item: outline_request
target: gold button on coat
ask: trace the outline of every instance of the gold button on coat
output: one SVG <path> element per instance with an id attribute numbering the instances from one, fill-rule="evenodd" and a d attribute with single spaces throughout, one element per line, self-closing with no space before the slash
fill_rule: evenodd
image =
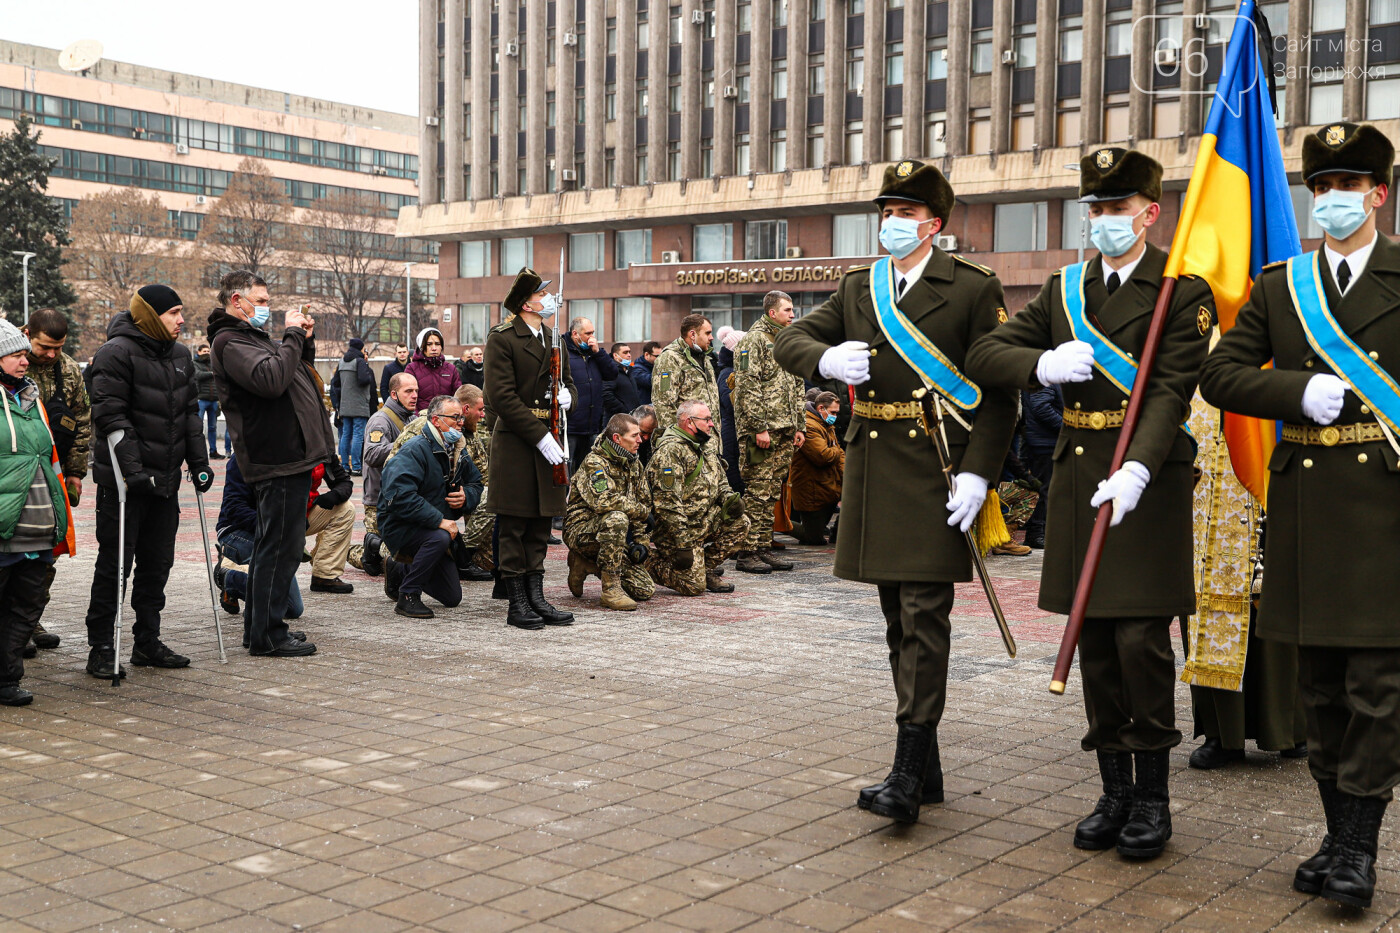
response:
<path id="1" fill-rule="evenodd" d="M 1378 361 L 1379 357 L 1379 352 L 1374 350 L 1369 352 L 1369 357 L 1374 361 Z"/>
<path id="2" fill-rule="evenodd" d="M 1312 368 L 1314 364 L 1312 360 L 1309 359 L 1304 362 L 1305 367 Z"/>
<path id="3" fill-rule="evenodd" d="M 874 357 L 877 356 L 878 348 L 870 348 L 869 353 L 870 357 Z"/>
<path id="4" fill-rule="evenodd" d="M 871 430 L 869 433 L 869 439 L 878 439 L 878 430 Z"/>
<path id="5" fill-rule="evenodd" d="M 908 433 L 910 438 L 917 438 L 917 429 L 910 429 Z"/>
<path id="6" fill-rule="evenodd" d="M 1313 460 L 1309 458 L 1303 460 L 1303 466 L 1306 468 L 1311 468 L 1313 465 Z"/>
<path id="7" fill-rule="evenodd" d="M 1081 409 L 1081 407 L 1082 407 L 1080 402 L 1075 402 L 1073 407 L 1077 410 Z"/>
<path id="8" fill-rule="evenodd" d="M 1357 458 L 1358 462 L 1363 464 L 1368 461 L 1368 455 L 1363 452 L 1358 454 Z"/>
<path id="9" fill-rule="evenodd" d="M 1370 414 L 1370 407 L 1364 404 L 1360 406 L 1360 410 L 1361 414 Z"/>
<path id="10" fill-rule="evenodd" d="M 872 389 L 868 391 L 868 398 L 872 399 L 876 397 L 876 391 Z"/>
<path id="11" fill-rule="evenodd" d="M 1077 455 L 1083 455 L 1085 449 L 1081 446 L 1077 446 L 1073 452 Z"/>

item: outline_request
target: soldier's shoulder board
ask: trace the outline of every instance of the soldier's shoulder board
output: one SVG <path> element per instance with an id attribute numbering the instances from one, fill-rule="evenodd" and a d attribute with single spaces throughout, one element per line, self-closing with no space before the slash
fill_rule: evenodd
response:
<path id="1" fill-rule="evenodd" d="M 513 329 L 513 320 L 508 320 L 491 328 L 489 333 L 503 333 Z"/>
<path id="2" fill-rule="evenodd" d="M 851 267 L 846 270 L 846 274 L 851 274 L 869 271 L 871 266 L 868 264 Z"/>
<path id="3" fill-rule="evenodd" d="M 1271 270 L 1280 269 L 1286 266 L 1288 260 L 1281 260 L 1262 266 L 1261 273 L 1270 271 Z"/>
<path id="4" fill-rule="evenodd" d="M 986 275 L 990 276 L 995 275 L 995 270 L 972 261 L 958 254 L 952 254 L 952 258 L 957 262 L 977 270 Z"/>

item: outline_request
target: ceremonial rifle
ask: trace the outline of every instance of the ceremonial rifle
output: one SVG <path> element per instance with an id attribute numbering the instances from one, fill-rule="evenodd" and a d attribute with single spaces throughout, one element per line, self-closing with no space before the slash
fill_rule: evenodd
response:
<path id="1" fill-rule="evenodd" d="M 565 487 L 569 485 L 568 466 L 567 412 L 559 404 L 560 390 L 564 387 L 563 366 L 566 365 L 558 310 L 555 315 L 554 338 L 550 361 L 550 377 L 551 381 L 549 430 L 564 453 L 566 461 L 552 466 L 554 487 Z M 564 269 L 564 252 L 561 248 L 560 262 L 558 302 L 561 311 Z"/>

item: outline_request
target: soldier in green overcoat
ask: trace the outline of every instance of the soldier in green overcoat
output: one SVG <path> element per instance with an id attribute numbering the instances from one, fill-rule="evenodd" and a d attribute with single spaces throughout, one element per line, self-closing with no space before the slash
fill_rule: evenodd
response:
<path id="1" fill-rule="evenodd" d="M 1227 411 L 1282 422 L 1281 440 L 1269 460 L 1270 479 L 1259 631 L 1261 637 L 1299 646 L 1299 691 L 1306 708 L 1309 767 L 1319 789 L 1328 829 L 1319 852 L 1296 869 L 1294 888 L 1354 906 L 1369 906 L 1373 894 L 1379 829 L 1394 786 L 1400 782 L 1400 615 L 1388 577 L 1400 557 L 1400 448 L 1394 436 L 1400 409 L 1394 374 L 1400 371 L 1400 246 L 1376 232 L 1376 211 L 1387 199 L 1394 160 L 1393 144 L 1373 126 L 1337 122 L 1302 140 L 1302 176 L 1314 195 L 1313 215 L 1326 236 L 1320 250 L 1265 268 L 1254 281 L 1249 299 L 1202 368 L 1201 387 L 1205 400 Z"/>
<path id="2" fill-rule="evenodd" d="M 1017 420 L 1017 393 L 1008 389 L 976 389 L 956 374 L 972 341 L 996 328 L 1005 317 L 1003 287 L 991 270 L 943 251 L 933 242 L 953 209 L 953 191 L 937 167 L 906 159 L 887 168 L 876 203 L 882 217 L 881 243 L 892 255 L 875 266 L 849 270 L 828 302 L 778 333 L 773 351 L 780 366 L 808 380 L 837 379 L 856 388 L 853 415 L 845 436 L 848 443 L 835 563 L 837 577 L 877 584 L 897 697 L 895 765 L 885 781 L 861 791 L 857 805 L 901 821 L 917 821 L 920 803 L 941 802 L 944 793 L 935 732 L 945 703 L 954 583 L 972 579 L 971 559 L 963 529 L 970 527 L 1001 467 Z M 946 422 L 957 490 L 952 499 L 919 399 L 949 390 L 971 407 Z M 908 353 L 934 347 L 947 365 L 942 389 L 935 388 L 897 351 L 882 319 Z M 880 312 L 872 286 L 879 288 Z"/>
<path id="3" fill-rule="evenodd" d="M 1079 644 L 1088 728 L 1081 748 L 1096 752 L 1105 791 L 1092 814 L 1076 826 L 1074 845 L 1088 849 L 1116 848 L 1127 857 L 1155 858 L 1172 834 L 1167 781 L 1169 750 L 1182 740 L 1175 722 L 1174 694 L 1176 675 L 1170 629 L 1173 618 L 1194 613 L 1192 497 L 1194 442 L 1183 428 L 1215 316 L 1211 288 L 1200 278 L 1183 277 L 1178 283 L 1139 421 L 1122 468 L 1108 475 L 1136 370 L 1158 297 L 1167 254 L 1146 241 L 1146 230 L 1160 215 L 1162 165 L 1140 152 L 1102 147 L 1081 159 L 1080 200 L 1089 204 L 1092 239 L 1100 255 L 1054 273 L 1036 297 L 1006 325 L 981 340 L 968 355 L 968 376 L 982 384 L 1027 388 L 1060 384 L 1067 408 L 1054 454 L 1039 605 L 1050 612 L 1069 613 L 1099 505 L 1114 500 L 1113 519 Z"/>

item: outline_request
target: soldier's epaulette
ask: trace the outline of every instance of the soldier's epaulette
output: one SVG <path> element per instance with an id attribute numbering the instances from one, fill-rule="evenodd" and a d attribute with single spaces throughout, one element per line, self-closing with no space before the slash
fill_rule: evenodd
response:
<path id="1" fill-rule="evenodd" d="M 952 258 L 956 261 L 975 269 L 986 275 L 995 275 L 995 271 L 990 268 L 974 262 L 957 254 L 952 254 Z"/>
<path id="2" fill-rule="evenodd" d="M 1261 273 L 1274 269 L 1286 266 L 1288 260 L 1282 260 L 1267 264 L 1261 269 Z"/>
<path id="3" fill-rule="evenodd" d="M 863 271 L 867 271 L 871 268 L 871 264 L 865 264 L 848 268 L 845 274 L 850 274 Z"/>
<path id="4" fill-rule="evenodd" d="M 489 329 L 491 333 L 502 333 L 507 331 L 513 329 L 513 319 L 501 323 Z"/>

